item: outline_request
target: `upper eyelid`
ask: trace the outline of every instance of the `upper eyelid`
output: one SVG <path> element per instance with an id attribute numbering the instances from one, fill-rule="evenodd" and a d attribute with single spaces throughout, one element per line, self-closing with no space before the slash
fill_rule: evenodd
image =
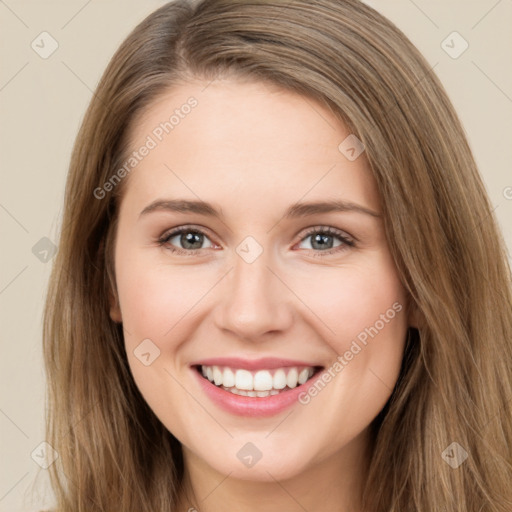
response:
<path id="1" fill-rule="evenodd" d="M 331 226 L 320 225 L 316 225 L 305 229 L 305 231 L 302 237 L 309 236 L 314 233 L 319 232 L 326 232 L 334 236 L 338 235 L 337 236 L 349 238 L 354 241 L 357 241 L 357 238 L 350 234 L 346 231 L 339 228 L 335 228 Z"/>

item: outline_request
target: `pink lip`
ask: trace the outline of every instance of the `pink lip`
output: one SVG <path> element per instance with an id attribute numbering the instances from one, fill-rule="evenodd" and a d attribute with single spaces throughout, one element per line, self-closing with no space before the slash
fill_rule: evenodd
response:
<path id="1" fill-rule="evenodd" d="M 280 413 L 298 401 L 298 397 L 303 393 L 307 392 L 308 388 L 315 383 L 320 373 L 310 379 L 305 383 L 290 390 L 266 397 L 252 397 L 236 395 L 217 386 L 201 375 L 196 367 L 190 368 L 196 376 L 200 385 L 206 394 L 213 402 L 224 410 L 232 414 L 248 417 L 268 417 Z M 220 364 L 227 366 L 232 366 L 232 359 L 229 364 Z M 301 364 L 304 366 L 312 366 L 308 365 Z M 292 366 L 301 366 L 297 364 Z M 238 368 L 242 367 L 233 365 Z"/>
<path id="2" fill-rule="evenodd" d="M 211 358 L 198 361 L 191 364 L 191 366 L 225 366 L 238 369 L 243 369 L 256 371 L 263 369 L 272 369 L 286 367 L 302 367 L 321 366 L 314 363 L 280 358 L 272 358 L 269 357 L 252 360 L 237 358 Z"/>

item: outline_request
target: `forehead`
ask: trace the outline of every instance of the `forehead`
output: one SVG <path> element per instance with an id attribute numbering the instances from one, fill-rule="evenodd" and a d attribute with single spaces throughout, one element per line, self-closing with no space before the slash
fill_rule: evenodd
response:
<path id="1" fill-rule="evenodd" d="M 158 197 L 169 196 L 199 198 L 217 203 L 242 203 L 254 209 L 271 208 L 279 203 L 279 198 L 293 203 L 306 195 L 305 200 L 343 198 L 377 208 L 378 196 L 364 152 L 355 160 L 347 158 L 345 141 L 351 134 L 347 127 L 327 109 L 310 98 L 263 83 L 219 80 L 212 82 L 193 82 L 177 85 L 153 102 L 133 124 L 130 134 L 130 151 L 144 153 L 131 172 L 124 201 L 135 202 L 140 206 Z"/>

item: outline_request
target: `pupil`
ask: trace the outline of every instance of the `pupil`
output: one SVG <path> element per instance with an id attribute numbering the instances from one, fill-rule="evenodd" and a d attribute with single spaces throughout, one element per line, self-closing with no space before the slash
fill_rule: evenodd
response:
<path id="1" fill-rule="evenodd" d="M 202 242 L 202 235 L 199 233 L 194 233 L 190 232 L 183 235 L 182 234 L 181 241 L 185 249 L 194 249 L 201 248 Z M 194 243 L 199 244 L 195 246 L 194 247 Z M 191 246 L 188 245 L 190 244 Z"/>
<path id="2" fill-rule="evenodd" d="M 314 245 L 318 242 L 320 243 L 320 248 L 332 248 L 332 238 L 330 235 L 316 234 L 313 238 L 312 248 L 319 248 Z M 328 239 L 331 238 L 331 242 L 330 244 L 326 242 L 326 239 Z"/>

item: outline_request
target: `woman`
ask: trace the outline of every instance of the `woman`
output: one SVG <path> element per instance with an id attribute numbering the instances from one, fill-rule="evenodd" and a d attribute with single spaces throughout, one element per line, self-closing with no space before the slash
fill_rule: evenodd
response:
<path id="1" fill-rule="evenodd" d="M 398 29 L 369 6 L 354 0 L 275 1 L 178 0 L 156 10 L 129 35 L 111 61 L 93 97 L 75 145 L 67 183 L 63 227 L 45 310 L 44 345 L 49 401 L 47 440 L 60 455 L 50 469 L 59 511 L 211 510 L 497 511 L 512 509 L 512 417 L 510 413 L 512 348 L 511 281 L 503 243 L 462 128 L 444 90 L 421 55 Z"/>

